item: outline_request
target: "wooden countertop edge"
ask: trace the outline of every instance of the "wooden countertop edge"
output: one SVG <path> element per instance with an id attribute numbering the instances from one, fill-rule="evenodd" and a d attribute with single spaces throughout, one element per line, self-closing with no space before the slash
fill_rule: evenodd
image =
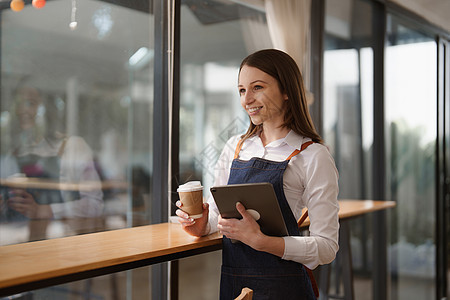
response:
<path id="1" fill-rule="evenodd" d="M 392 208 L 396 206 L 396 205 L 395 201 L 387 201 L 367 200 L 363 200 L 363 201 L 365 205 L 361 205 L 361 207 L 354 209 L 350 212 L 351 211 L 341 211 L 339 214 L 339 218 L 340 220 L 359 215 L 377 211 L 384 210 L 388 208 Z M 354 200 L 341 200 L 341 202 L 345 202 L 349 204 Z"/>
<path id="2" fill-rule="evenodd" d="M 199 249 L 220 244 L 222 236 L 218 233 L 214 233 L 205 237 L 197 238 L 188 236 L 180 238 L 183 240 L 178 244 L 172 244 L 145 250 L 147 243 L 143 242 L 143 245 L 130 250 L 128 254 L 121 254 L 121 252 L 109 259 L 98 260 L 94 258 L 81 264 L 65 264 L 47 271 L 29 269 L 26 273 L 21 273 L 16 276 L 12 277 L 8 270 L 2 268 L 5 273 L 0 272 L 0 289 L 36 281 L 45 280 L 52 278 L 105 268 L 138 261 L 166 256 L 187 251 Z M 82 244 L 83 243 L 100 236 L 102 240 L 109 237 L 105 233 L 114 233 L 116 234 L 120 232 L 126 234 L 128 230 L 140 228 L 140 229 L 149 228 L 153 230 L 166 226 L 170 231 L 180 226 L 177 224 L 164 223 L 116 230 L 62 238 L 5 246 L 0 247 L 0 265 L 6 266 L 2 262 L 2 257 L 15 250 L 19 245 L 23 248 L 20 250 L 25 252 L 29 249 L 38 248 L 40 243 L 46 249 L 54 247 L 58 248 L 65 243 L 72 243 L 77 240 Z M 29 261 L 29 257 L 24 257 L 27 263 Z M 176 236 L 180 236 L 177 229 Z M 146 235 L 143 231 L 140 235 Z M 133 240 L 127 240 L 129 244 Z M 187 235 L 184 231 L 182 234 Z M 19 261 L 16 257 L 14 260 Z"/>

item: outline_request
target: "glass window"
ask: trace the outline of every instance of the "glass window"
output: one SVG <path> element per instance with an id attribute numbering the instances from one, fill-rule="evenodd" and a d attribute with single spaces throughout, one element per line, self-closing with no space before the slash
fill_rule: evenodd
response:
<path id="1" fill-rule="evenodd" d="M 154 47 L 153 43 L 154 19 L 150 11 L 150 0 L 135 1 L 65 0 L 61 1 L 47 1 L 44 7 L 36 9 L 29 0 L 21 11 L 10 10 L 10 1 L 0 2 L 0 49 L 1 53 L 0 144 L 0 246 L 37 240 L 48 239 L 127 227 L 149 223 L 150 197 L 150 185 L 152 173 L 153 67 Z M 129 293 L 133 275 L 121 284 L 122 275 L 111 275 L 113 285 L 128 289 L 119 292 Z M 105 281 L 105 277 L 84 281 L 78 285 L 85 289 L 93 282 Z M 74 293 L 75 283 L 63 287 L 65 298 Z M 45 290 L 38 293 L 45 295 Z"/>
<path id="2" fill-rule="evenodd" d="M 335 159 L 339 174 L 339 199 L 372 199 L 372 177 L 373 133 L 374 69 L 374 37 L 372 25 L 374 10 L 370 2 L 361 0 L 355 1 L 326 0 L 325 30 L 323 114 L 323 137 Z M 372 259 L 371 254 L 373 233 L 371 229 L 371 214 L 350 221 L 351 240 L 352 264 L 354 271 L 355 299 L 366 298 L 371 294 L 372 283 L 370 279 Z M 335 294 L 343 290 L 340 286 L 341 282 L 339 276 L 332 276 L 331 280 L 336 282 L 329 287 L 335 287 Z"/>
<path id="3" fill-rule="evenodd" d="M 372 32 L 371 18 L 372 10 L 370 3 L 363 1 L 357 1 L 352 4 L 348 1 L 343 1 L 348 4 L 341 6 L 341 1 L 329 0 L 326 3 L 324 68 L 324 107 L 323 118 L 324 138 L 334 155 L 340 174 L 340 198 L 349 198 L 358 199 L 370 197 L 370 167 L 371 149 L 373 141 L 373 45 L 371 44 Z"/>
<path id="4" fill-rule="evenodd" d="M 392 240 L 389 249 L 390 266 L 392 275 L 392 291 L 393 299 L 408 299 L 415 298 L 430 299 L 435 297 L 435 266 L 436 262 L 435 235 L 436 172 L 437 102 L 437 45 L 433 37 L 422 33 L 414 28 L 405 25 L 395 16 L 389 15 L 387 32 L 388 38 L 385 61 L 385 116 L 387 136 L 386 141 L 389 165 L 387 167 L 387 189 L 390 199 L 397 201 L 397 206 L 392 217 Z"/>

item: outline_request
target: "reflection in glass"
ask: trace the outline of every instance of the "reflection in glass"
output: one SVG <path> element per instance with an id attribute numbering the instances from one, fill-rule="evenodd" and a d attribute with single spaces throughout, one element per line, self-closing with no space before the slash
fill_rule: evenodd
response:
<path id="1" fill-rule="evenodd" d="M 326 0 L 325 31 L 323 114 L 323 138 L 330 149 L 339 171 L 339 199 L 372 199 L 373 191 L 372 184 L 373 118 L 373 76 L 374 42 L 372 23 L 373 6 L 368 1 Z M 352 262 L 355 279 L 355 299 L 370 297 L 372 286 L 370 278 L 372 271 L 372 259 L 371 255 L 373 232 L 371 228 L 370 215 L 350 221 Z M 344 289 L 340 287 L 341 277 L 332 272 L 331 291 L 338 294 Z M 359 282 L 364 282 L 364 290 L 361 295 Z M 338 271 L 338 264 L 334 263 L 334 268 Z"/>
<path id="2" fill-rule="evenodd" d="M 1 87 L 1 147 L 2 211 L 0 223 L 0 245 L 125 227 L 130 225 L 148 223 L 151 167 L 151 131 L 153 49 L 149 24 L 148 4 L 137 3 L 127 8 L 100 1 L 76 1 L 77 28 L 70 28 L 72 1 L 58 1 L 49 3 L 39 11 L 28 5 L 21 12 L 13 12 L 6 7 L 2 10 Z"/>
<path id="3" fill-rule="evenodd" d="M 1 30 L 0 165 L 0 246 L 37 240 L 55 238 L 106 230 L 116 229 L 150 223 L 150 185 L 152 173 L 153 51 L 153 16 L 150 12 L 149 1 L 122 1 L 124 6 L 114 4 L 110 1 L 89 0 L 77 1 L 66 0 L 62 1 L 47 1 L 45 7 L 37 10 L 29 2 L 21 12 L 10 11 L 8 0 L 0 3 Z M 106 276 L 112 282 L 97 278 L 33 292 L 35 298 L 47 298 L 51 290 L 59 292 L 54 299 L 63 299 L 86 293 L 94 296 L 98 292 L 89 288 L 94 281 L 122 298 L 135 292 L 141 294 L 149 290 L 148 273 L 145 284 L 137 285 L 131 270 L 128 276 Z M 69 26 L 72 21 L 77 21 L 76 26 Z"/>
<path id="4" fill-rule="evenodd" d="M 1 158 L 2 198 L 3 203 L 2 216 L 2 221 L 17 227 L 19 223 L 28 223 L 29 236 L 28 241 L 45 239 L 48 224 L 51 219 L 67 219 L 100 217 L 103 213 L 103 196 L 99 175 L 94 163 L 92 151 L 83 138 L 73 135 L 66 135 L 58 130 L 58 120 L 52 112 L 57 112 L 57 108 L 36 88 L 29 82 L 22 82 L 13 92 L 13 103 L 10 111 L 12 132 L 11 147 Z"/>
<path id="5" fill-rule="evenodd" d="M 435 211 L 436 187 L 435 168 L 437 109 L 436 92 L 437 72 L 437 47 L 434 39 L 403 25 L 391 15 L 388 29 L 389 45 L 386 50 L 385 74 L 386 126 L 388 133 L 387 147 L 389 158 L 387 190 L 391 199 L 397 202 L 396 213 L 393 217 L 393 235 L 389 250 L 391 271 L 393 276 L 392 294 L 394 299 L 432 299 L 435 295 Z"/>

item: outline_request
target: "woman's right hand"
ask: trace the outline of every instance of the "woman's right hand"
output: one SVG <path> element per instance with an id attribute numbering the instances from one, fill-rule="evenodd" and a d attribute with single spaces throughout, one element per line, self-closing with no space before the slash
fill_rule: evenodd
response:
<path id="1" fill-rule="evenodd" d="M 175 213 L 179 217 L 178 219 L 184 230 L 190 235 L 199 237 L 207 234 L 208 217 L 209 211 L 209 203 L 203 203 L 203 214 L 201 218 L 196 219 L 190 218 L 188 214 L 182 210 L 182 205 L 181 201 L 176 201 L 176 206 L 180 209 L 177 209 Z"/>

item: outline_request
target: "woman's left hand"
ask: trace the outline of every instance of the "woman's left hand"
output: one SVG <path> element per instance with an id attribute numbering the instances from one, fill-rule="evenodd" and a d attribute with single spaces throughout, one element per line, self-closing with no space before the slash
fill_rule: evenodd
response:
<path id="1" fill-rule="evenodd" d="M 266 236 L 261 232 L 259 224 L 255 220 L 246 210 L 243 204 L 239 202 L 235 204 L 238 211 L 241 214 L 242 218 L 241 220 L 232 218 L 226 219 L 219 217 L 218 228 L 222 234 L 231 239 L 238 240 L 244 243 L 257 250 L 258 250 L 261 242 Z"/>

